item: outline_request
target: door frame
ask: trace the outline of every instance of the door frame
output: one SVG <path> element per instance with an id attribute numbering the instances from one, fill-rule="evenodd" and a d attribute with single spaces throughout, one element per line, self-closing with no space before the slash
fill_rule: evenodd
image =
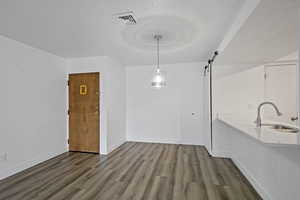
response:
<path id="1" fill-rule="evenodd" d="M 101 90 L 100 92 L 101 86 L 101 81 L 100 72 L 80 72 L 78 73 L 68 73 L 67 82 L 68 89 L 67 90 L 67 110 L 68 134 L 67 139 L 68 151 L 71 152 L 80 152 L 82 151 L 70 151 L 70 146 L 69 142 L 70 134 L 70 113 L 70 86 L 69 88 L 70 82 L 70 76 L 82 75 L 89 74 L 87 75 L 93 74 L 98 75 L 99 83 L 98 88 L 99 94 L 99 100 L 98 104 L 99 108 L 98 115 L 98 139 L 99 137 L 98 144 L 98 152 L 82 152 L 83 153 L 89 153 L 100 154 L 100 144 L 101 138 L 100 140 L 101 134 L 101 125 L 100 120 L 101 122 L 100 108 L 101 104 L 100 103 L 100 96 Z"/>

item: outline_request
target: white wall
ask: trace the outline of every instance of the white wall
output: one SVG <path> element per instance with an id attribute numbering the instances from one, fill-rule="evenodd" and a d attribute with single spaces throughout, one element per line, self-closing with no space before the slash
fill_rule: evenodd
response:
<path id="1" fill-rule="evenodd" d="M 214 117 L 216 113 L 224 114 L 232 114 L 238 116 L 242 115 L 247 116 L 254 121 L 256 117 L 257 106 L 264 101 L 264 68 L 263 66 L 257 67 L 241 72 L 236 73 L 230 76 L 225 76 L 221 78 L 213 80 L 213 107 Z M 218 66 L 216 66 L 215 70 L 218 70 Z"/>
<path id="2" fill-rule="evenodd" d="M 8 176 L 67 151 L 66 138 L 66 82 L 65 78 L 66 70 L 66 62 L 62 59 L 58 57 L 7 38 L 0 36 L 0 134 L 0 179 Z"/>
<path id="3" fill-rule="evenodd" d="M 154 66 L 132 66 L 126 68 L 127 79 L 127 139 L 130 141 L 155 142 L 166 143 L 198 144 L 201 145 L 205 144 L 205 136 L 203 128 L 203 67 L 204 63 L 182 63 L 178 64 L 162 65 L 162 70 L 166 71 L 167 75 L 167 87 L 159 90 L 150 87 L 151 80 L 154 70 Z"/>
<path id="4" fill-rule="evenodd" d="M 126 88 L 125 75 L 125 68 L 119 63 L 113 59 L 108 57 L 91 57 L 87 58 L 79 58 L 69 59 L 68 66 L 69 64 L 69 73 L 97 72 L 100 72 L 100 154 L 107 154 L 122 144 L 126 141 L 126 96 L 125 92 Z"/>

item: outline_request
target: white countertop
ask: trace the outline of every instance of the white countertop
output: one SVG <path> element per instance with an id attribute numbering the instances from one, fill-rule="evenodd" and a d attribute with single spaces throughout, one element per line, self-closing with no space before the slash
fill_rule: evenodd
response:
<path id="1" fill-rule="evenodd" d="M 224 115 L 219 115 L 217 119 L 222 122 L 231 127 L 236 129 L 245 134 L 263 143 L 270 144 L 278 144 L 291 145 L 295 145 L 299 144 L 299 133 L 290 133 L 278 131 L 266 126 L 260 127 L 256 127 L 254 120 L 247 120 L 236 117 Z M 265 123 L 270 123 L 274 124 L 276 122 L 264 121 L 262 122 Z M 283 124 L 285 123 L 281 123 L 279 124 Z"/>

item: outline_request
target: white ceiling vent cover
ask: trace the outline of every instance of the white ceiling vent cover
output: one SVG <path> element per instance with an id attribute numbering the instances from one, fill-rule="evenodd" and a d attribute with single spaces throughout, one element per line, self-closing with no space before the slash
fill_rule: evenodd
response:
<path id="1" fill-rule="evenodd" d="M 119 21 L 127 25 L 135 25 L 137 22 L 137 20 L 133 12 L 131 10 L 130 12 L 126 12 L 115 14 L 116 17 L 118 21 Z"/>

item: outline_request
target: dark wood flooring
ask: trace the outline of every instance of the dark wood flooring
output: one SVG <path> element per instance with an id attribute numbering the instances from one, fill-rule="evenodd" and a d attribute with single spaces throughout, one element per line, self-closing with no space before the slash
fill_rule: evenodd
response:
<path id="1" fill-rule="evenodd" d="M 260 197 L 242 174 L 229 159 L 213 158 L 209 157 L 204 147 L 198 146 L 163 144 L 149 144 L 128 142 L 107 156 L 101 156 L 93 154 L 77 153 L 66 153 L 47 161 L 6 179 L 0 181 L 0 200 L 36 200 L 47 199 L 60 200 L 64 199 L 89 200 L 95 199 L 108 200 L 201 200 L 209 199 L 210 200 L 256 200 L 261 199 Z"/>

